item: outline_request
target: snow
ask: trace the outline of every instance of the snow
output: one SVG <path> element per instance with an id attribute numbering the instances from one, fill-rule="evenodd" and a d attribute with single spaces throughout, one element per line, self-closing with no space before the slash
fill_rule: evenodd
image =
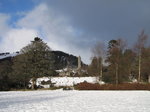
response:
<path id="1" fill-rule="evenodd" d="M 8 54 L 0 55 L 0 59 L 2 59 L 10 57 L 14 57 L 20 53 L 15 52 L 15 53 Z"/>
<path id="2" fill-rule="evenodd" d="M 68 68 L 63 68 L 65 69 L 55 70 L 55 71 L 59 73 L 63 72 L 67 72 L 68 70 Z"/>
<path id="3" fill-rule="evenodd" d="M 61 70 L 57 70 L 55 71 L 59 73 L 65 71 L 62 69 Z"/>
<path id="4" fill-rule="evenodd" d="M 56 90 L 54 91 L 47 90 L 43 91 L 25 91 L 27 92 L 20 91 L 4 92 L 0 92 L 0 112 L 150 112 L 150 107 L 149 109 L 150 101 L 150 92 L 148 91 L 68 91 Z"/>
<path id="5" fill-rule="evenodd" d="M 97 82 L 97 78 L 95 77 L 51 77 L 51 81 L 51 82 L 55 84 L 53 85 L 57 87 L 62 86 L 72 86 L 85 81 L 89 83 L 96 83 Z M 44 87 L 45 88 L 49 88 L 49 86 L 47 85 L 42 85 L 41 83 L 42 81 L 46 81 L 50 80 L 50 78 L 48 77 L 41 77 L 43 78 L 38 78 L 37 81 L 37 85 L 40 85 Z"/>
<path id="6" fill-rule="evenodd" d="M 98 83 L 102 85 L 106 83 L 103 81 L 98 81 Z"/>

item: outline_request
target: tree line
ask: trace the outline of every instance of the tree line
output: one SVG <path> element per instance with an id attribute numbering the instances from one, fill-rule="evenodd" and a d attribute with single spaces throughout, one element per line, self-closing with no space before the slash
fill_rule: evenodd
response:
<path id="1" fill-rule="evenodd" d="M 55 74 L 54 67 L 54 57 L 51 51 L 51 48 L 39 38 L 37 36 L 31 43 L 24 47 L 20 50 L 20 54 L 16 56 L 10 60 L 2 61 L 0 64 L 0 90 L 8 90 L 12 88 L 20 89 L 23 88 L 27 88 L 30 80 L 31 82 L 32 80 L 32 89 L 35 89 L 36 85 L 36 80 L 38 77 L 47 76 L 52 76 Z"/>
<path id="2" fill-rule="evenodd" d="M 100 77 L 98 78 L 102 81 L 104 81 L 110 83 L 114 83 L 116 84 L 134 81 L 141 82 L 150 82 L 150 46 L 148 42 L 148 35 L 145 34 L 143 30 L 138 37 L 137 40 L 134 45 L 133 44 L 131 48 L 127 47 L 127 42 L 121 38 L 116 40 L 110 40 L 106 50 L 104 43 L 99 42 L 96 44 L 95 45 L 92 50 L 93 55 L 91 63 L 88 68 L 89 74 L 93 74 Z"/>
<path id="3" fill-rule="evenodd" d="M 146 35 L 143 30 L 138 37 L 137 41 L 133 46 L 132 48 L 127 47 L 127 42 L 120 38 L 121 39 L 114 40 L 110 40 L 108 43 L 107 48 L 106 48 L 104 43 L 99 42 L 93 47 L 92 52 L 93 54 L 91 64 L 87 66 L 89 67 L 83 68 L 88 72 L 87 76 L 98 76 L 100 81 L 103 81 L 107 83 L 112 83 L 117 84 L 121 83 L 130 82 L 137 79 L 138 82 L 146 82 L 150 81 L 150 46 L 148 42 L 148 35 Z M 54 56 L 50 47 L 41 39 L 37 37 L 26 46 L 21 49 L 19 55 L 16 56 L 8 60 L 6 60 L 0 61 L 0 90 L 9 90 L 12 88 L 19 89 L 28 87 L 29 81 L 32 82 L 32 89 L 35 89 L 36 85 L 36 80 L 38 77 L 49 76 L 54 76 L 58 74 L 55 71 L 55 64 L 54 66 L 55 61 Z"/>

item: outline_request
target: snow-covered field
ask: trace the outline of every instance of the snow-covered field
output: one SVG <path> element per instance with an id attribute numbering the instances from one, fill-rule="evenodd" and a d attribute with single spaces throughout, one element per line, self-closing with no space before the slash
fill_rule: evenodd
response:
<path id="1" fill-rule="evenodd" d="M 150 92 L 148 91 L 68 91 L 56 90 L 54 91 L 46 90 L 44 91 L 40 91 L 14 92 L 16 91 L 8 92 L 0 92 L 0 112 L 150 112 Z"/>

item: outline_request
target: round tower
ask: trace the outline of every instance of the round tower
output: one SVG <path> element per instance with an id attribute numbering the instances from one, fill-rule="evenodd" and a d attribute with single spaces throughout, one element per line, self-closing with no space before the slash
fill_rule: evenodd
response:
<path id="1" fill-rule="evenodd" d="M 78 69 L 81 69 L 81 57 L 79 55 L 78 60 Z"/>

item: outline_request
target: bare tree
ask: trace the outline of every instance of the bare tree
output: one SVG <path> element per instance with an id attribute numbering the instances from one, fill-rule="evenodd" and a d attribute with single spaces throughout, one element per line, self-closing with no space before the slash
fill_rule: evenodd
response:
<path id="1" fill-rule="evenodd" d="M 141 66 L 142 60 L 142 51 L 144 48 L 146 44 L 148 37 L 145 33 L 144 30 L 143 30 L 138 37 L 138 39 L 135 45 L 136 51 L 137 51 L 138 59 L 138 82 L 142 81 L 141 80 L 141 68 L 142 64 Z"/>
<path id="2" fill-rule="evenodd" d="M 97 42 L 92 49 L 92 51 L 93 57 L 97 58 L 97 64 L 98 68 L 97 66 L 99 72 L 100 80 L 102 80 L 103 76 L 103 65 L 105 57 L 105 47 L 104 43 L 98 42 Z"/>

